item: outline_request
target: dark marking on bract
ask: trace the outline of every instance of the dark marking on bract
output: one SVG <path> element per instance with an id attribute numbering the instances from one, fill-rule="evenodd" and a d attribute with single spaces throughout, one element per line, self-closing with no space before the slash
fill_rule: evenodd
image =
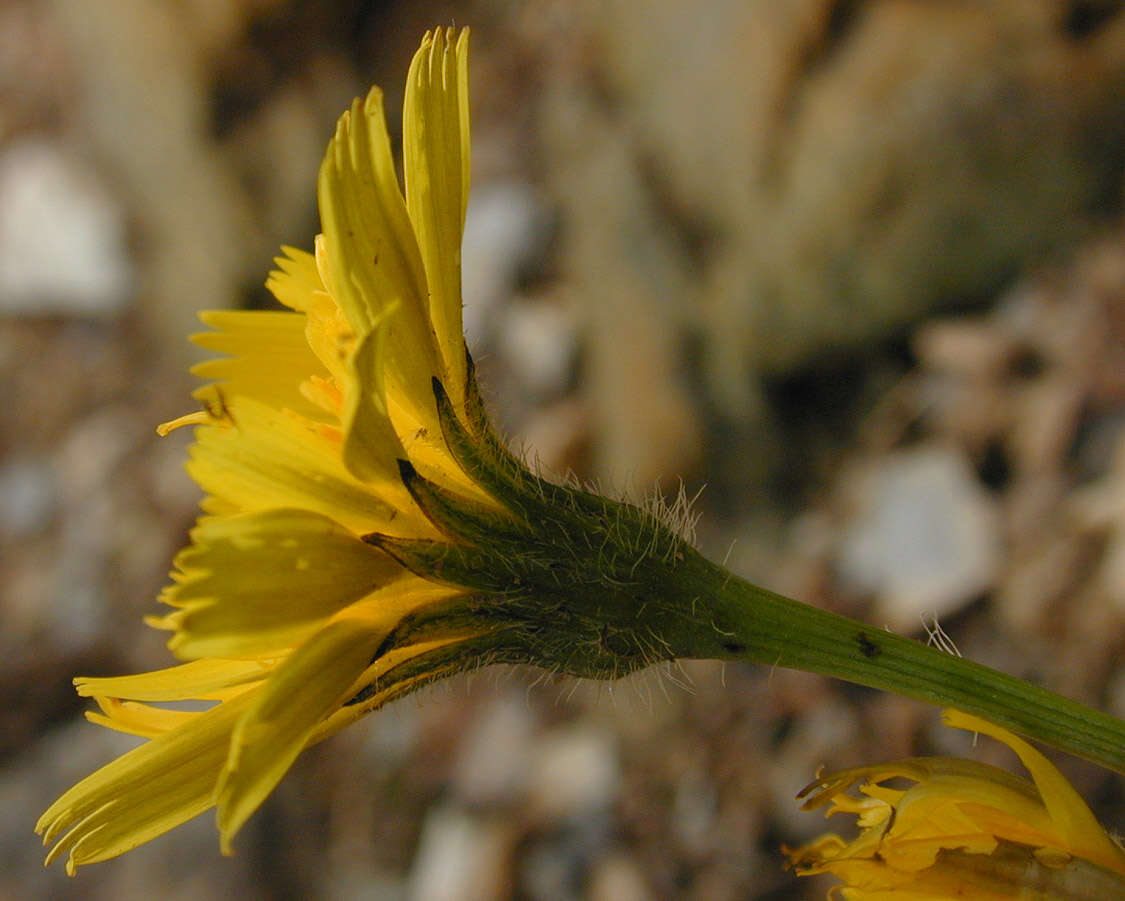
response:
<path id="1" fill-rule="evenodd" d="M 856 638 L 860 652 L 868 659 L 872 659 L 878 656 L 882 651 L 880 647 L 864 632 L 859 632 Z"/>

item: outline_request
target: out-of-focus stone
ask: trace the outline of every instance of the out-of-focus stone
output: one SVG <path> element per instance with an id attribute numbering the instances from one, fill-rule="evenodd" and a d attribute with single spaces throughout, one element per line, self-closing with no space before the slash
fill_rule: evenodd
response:
<path id="1" fill-rule="evenodd" d="M 1039 534 L 1022 537 L 1019 548 L 1009 552 L 1008 571 L 992 600 L 997 619 L 1018 634 L 1033 632 L 1042 627 L 1045 617 L 1054 605 L 1064 601 L 1076 591 L 1090 565 L 1090 544 L 1066 529 L 1055 528 L 1049 523 L 1041 523 L 1042 528 Z M 1103 563 L 1102 575 L 1108 571 L 1103 567 L 1112 560 L 1113 545 L 1109 544 Z"/>
<path id="2" fill-rule="evenodd" d="M 913 632 L 920 628 L 922 616 L 948 616 L 992 585 L 1000 561 L 1000 522 L 995 506 L 978 482 L 962 455 L 952 448 L 928 447 L 887 457 L 853 476 L 848 488 L 853 508 L 837 561 L 838 573 L 847 588 L 876 596 L 876 620 L 896 631 Z"/>
<path id="3" fill-rule="evenodd" d="M 410 877 L 407 897 L 412 901 L 484 901 L 504 897 L 506 859 L 510 837 L 507 830 L 497 823 L 487 823 L 452 805 L 433 807 L 424 820 L 419 846 Z"/>
<path id="4" fill-rule="evenodd" d="M 529 184 L 516 181 L 499 181 L 475 186 L 468 205 L 462 248 L 462 292 L 464 303 L 463 318 L 467 341 L 471 350 L 476 350 L 485 344 L 496 322 L 500 306 L 511 298 L 517 287 L 522 267 L 541 253 L 550 233 L 550 217 L 544 202 Z"/>
<path id="5" fill-rule="evenodd" d="M 475 718 L 461 742 L 458 757 L 453 769 L 453 790 L 458 798 L 473 804 L 501 804 L 513 801 L 524 787 L 527 777 L 534 718 L 523 694 L 510 692 L 499 695 Z"/>
<path id="6" fill-rule="evenodd" d="M 719 803 L 716 787 L 707 774 L 698 770 L 690 770 L 682 775 L 676 784 L 673 805 L 673 827 L 680 843 L 692 853 L 702 853 L 706 851 L 716 821 Z"/>
<path id="7" fill-rule="evenodd" d="M 589 901 L 647 901 L 654 897 L 646 883 L 639 864 L 633 859 L 622 854 L 612 854 L 598 860 L 591 873 L 588 894 Z"/>
<path id="8" fill-rule="evenodd" d="M 0 535 L 8 538 L 37 533 L 47 526 L 55 507 L 55 494 L 52 474 L 49 467 L 41 460 L 22 458 L 5 462 L 0 468 Z"/>
<path id="9" fill-rule="evenodd" d="M 101 317 L 117 313 L 131 301 L 134 277 L 125 246 L 125 224 L 122 210 L 92 171 L 53 143 L 29 139 L 10 145 L 0 157 L 0 313 L 32 315 L 56 314 Z"/>
<path id="10" fill-rule="evenodd" d="M 545 734 L 534 749 L 528 778 L 529 806 L 541 818 L 549 822 L 590 816 L 609 807 L 613 801 L 619 776 L 618 752 L 613 736 L 600 728 L 578 725 L 571 727 L 561 727 Z"/>
<path id="11" fill-rule="evenodd" d="M 1099 568 L 1100 587 L 1119 609 L 1125 611 L 1125 511 L 1125 441 L 1121 441 L 1118 447 L 1109 471 L 1092 484 L 1086 486 L 1071 496 L 1070 511 L 1076 521 L 1089 533 L 1101 537 L 1104 542 L 1104 551 Z"/>
<path id="12" fill-rule="evenodd" d="M 541 397 L 553 397 L 562 393 L 570 380 L 577 349 L 576 321 L 570 310 L 559 304 L 548 301 L 528 301 L 508 306 L 499 329 L 498 341 L 499 349 L 525 393 Z"/>

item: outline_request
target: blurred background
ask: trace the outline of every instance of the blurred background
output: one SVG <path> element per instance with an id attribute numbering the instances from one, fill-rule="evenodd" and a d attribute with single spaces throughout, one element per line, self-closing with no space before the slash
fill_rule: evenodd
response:
<path id="1" fill-rule="evenodd" d="M 157 440 L 152 427 L 191 409 L 188 335 L 201 308 L 271 306 L 262 284 L 280 243 L 309 247 L 316 231 L 315 172 L 337 115 L 373 82 L 385 87 L 395 135 L 407 63 L 428 26 L 472 25 L 474 189 L 464 246 L 466 327 L 496 419 L 548 471 L 575 473 L 621 495 L 696 494 L 700 546 L 709 556 L 774 589 L 921 639 L 944 630 L 961 653 L 1125 717 L 1125 9 L 1110 0 L 713 0 L 705 6 L 668 0 L 397 0 L 98 0 L 0 0 L 0 384 L 0 660 L 0 899 L 597 899 L 818 899 L 827 885 L 785 872 L 780 851 L 826 829 L 819 813 L 799 813 L 792 798 L 821 765 L 843 767 L 922 753 L 966 754 L 1011 766 L 1006 752 L 941 728 L 932 709 L 800 673 L 687 661 L 612 685 L 543 681 L 536 671 L 486 671 L 409 698 L 306 754 L 237 840 L 237 857 L 221 859 L 210 813 L 122 858 L 65 877 L 61 864 L 44 871 L 32 824 L 58 793 L 132 744 L 83 721 L 70 677 L 139 671 L 170 664 L 160 635 L 141 625 L 194 518 L 198 494 L 181 470 L 188 430 Z M 1070 758 L 1058 762 L 1109 826 L 1125 826 L 1122 779 Z"/>

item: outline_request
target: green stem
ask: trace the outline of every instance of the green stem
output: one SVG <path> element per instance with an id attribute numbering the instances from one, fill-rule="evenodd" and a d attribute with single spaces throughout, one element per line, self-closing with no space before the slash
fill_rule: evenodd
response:
<path id="1" fill-rule="evenodd" d="M 676 581 L 683 590 L 691 590 L 714 616 L 712 637 L 689 656 L 716 657 L 810 671 L 980 716 L 1007 728 L 1125 775 L 1125 722 L 1030 683 L 904 637 L 790 599 L 758 587 L 697 556 L 678 571 Z"/>

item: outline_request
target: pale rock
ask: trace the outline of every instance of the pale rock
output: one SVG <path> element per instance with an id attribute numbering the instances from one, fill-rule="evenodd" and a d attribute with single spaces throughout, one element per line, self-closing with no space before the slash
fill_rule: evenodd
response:
<path id="1" fill-rule="evenodd" d="M 875 596 L 877 621 L 895 631 L 910 632 L 919 630 L 923 618 L 948 616 L 992 586 L 1000 559 L 1000 520 L 995 507 L 962 455 L 954 449 L 927 447 L 891 456 L 853 477 L 851 487 L 854 509 L 837 561 L 837 572 L 847 589 Z"/>
<path id="2" fill-rule="evenodd" d="M 463 322 L 468 344 L 473 349 L 480 347 L 487 339 L 499 309 L 513 294 L 521 266 L 542 248 L 549 234 L 549 217 L 544 203 L 527 183 L 506 181 L 476 186 L 469 200 L 462 245 L 462 270 Z"/>
<path id="3" fill-rule="evenodd" d="M 0 537 L 18 537 L 41 532 L 47 525 L 55 510 L 55 495 L 53 473 L 45 461 L 28 458 L 18 458 L 7 461 L 0 469 Z"/>
<path id="4" fill-rule="evenodd" d="M 567 388 L 577 351 L 577 323 L 571 311 L 562 305 L 548 301 L 529 301 L 509 306 L 499 326 L 498 342 L 500 353 L 509 364 L 523 391 L 540 396 L 557 396 Z"/>
<path id="5" fill-rule="evenodd" d="M 618 853 L 604 857 L 597 861 L 591 873 L 588 896 L 591 901 L 647 901 L 654 897 L 647 885 L 640 867 L 637 862 L 623 854 Z"/>
<path id="6" fill-rule="evenodd" d="M 673 826 L 679 842 L 693 853 L 704 854 L 707 850 L 716 821 L 719 808 L 719 797 L 713 781 L 702 771 L 694 770 L 683 773 L 676 783 L 673 799 Z"/>
<path id="7" fill-rule="evenodd" d="M 436 806 L 426 815 L 409 883 L 407 897 L 412 901 L 487 901 L 504 896 L 504 862 L 509 841 L 507 834 L 497 825 L 483 823 L 459 807 L 447 804 Z"/>
<path id="8" fill-rule="evenodd" d="M 609 807 L 615 797 L 619 774 L 618 752 L 612 734 L 597 728 L 574 726 L 559 728 L 544 735 L 533 753 L 529 777 L 530 807 L 542 818 L 555 821 L 593 816 Z"/>
<path id="9" fill-rule="evenodd" d="M 501 804 L 514 800 L 523 788 L 527 776 L 534 718 L 524 696 L 518 693 L 506 693 L 494 699 L 481 715 L 474 718 L 468 731 L 462 739 L 453 772 L 453 792 L 459 798 L 471 804 Z"/>
<path id="10" fill-rule="evenodd" d="M 133 273 L 125 247 L 124 213 L 89 168 L 54 144 L 30 139 L 10 145 L 0 158 L 0 313 L 29 315 L 55 314 L 102 317 L 117 313 L 132 300 Z"/>

